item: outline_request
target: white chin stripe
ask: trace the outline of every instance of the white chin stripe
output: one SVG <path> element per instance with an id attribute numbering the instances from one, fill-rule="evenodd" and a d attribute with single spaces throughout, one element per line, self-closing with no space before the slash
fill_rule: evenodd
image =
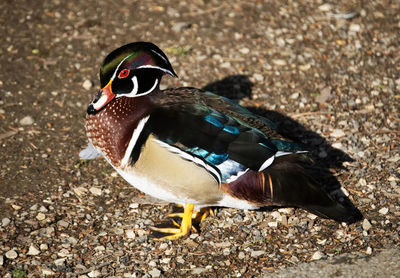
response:
<path id="1" fill-rule="evenodd" d="M 103 93 L 97 101 L 98 102 L 94 103 L 92 101 L 93 108 L 96 110 L 98 110 L 104 106 L 104 105 L 107 101 L 107 97 L 105 93 Z"/>
<path id="2" fill-rule="evenodd" d="M 123 158 L 121 162 L 121 167 L 124 168 L 128 164 L 130 156 L 137 141 L 144 127 L 150 116 L 148 116 L 140 120 L 136 128 L 133 132 L 128 146 L 126 150 Z"/>
<path id="3" fill-rule="evenodd" d="M 156 79 L 154 84 L 153 84 L 152 88 L 151 88 L 147 91 L 143 93 L 135 95 L 135 97 L 146 95 L 150 93 L 157 87 L 158 83 L 158 79 Z"/>

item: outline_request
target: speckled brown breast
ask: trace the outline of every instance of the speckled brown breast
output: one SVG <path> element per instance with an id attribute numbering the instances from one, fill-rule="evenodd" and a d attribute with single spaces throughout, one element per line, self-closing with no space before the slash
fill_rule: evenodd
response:
<path id="1" fill-rule="evenodd" d="M 86 128 L 87 136 L 94 146 L 100 150 L 113 165 L 115 167 L 119 167 L 128 145 L 131 138 L 132 134 L 141 118 L 148 114 L 151 104 L 147 97 L 130 98 L 126 97 L 118 97 L 110 103 L 101 111 L 93 115 L 87 115 L 86 122 Z"/>

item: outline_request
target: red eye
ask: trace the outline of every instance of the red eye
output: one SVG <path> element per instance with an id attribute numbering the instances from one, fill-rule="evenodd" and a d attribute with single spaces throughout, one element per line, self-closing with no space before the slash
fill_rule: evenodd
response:
<path id="1" fill-rule="evenodd" d="M 118 78 L 120 79 L 125 78 L 129 75 L 130 71 L 131 70 L 125 69 L 124 69 L 119 73 Z"/>

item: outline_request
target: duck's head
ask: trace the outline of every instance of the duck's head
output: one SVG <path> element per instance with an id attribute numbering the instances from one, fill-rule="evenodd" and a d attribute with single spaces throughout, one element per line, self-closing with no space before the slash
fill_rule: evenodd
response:
<path id="1" fill-rule="evenodd" d="M 135 42 L 123 46 L 111 52 L 104 60 L 100 69 L 100 80 L 102 89 L 98 93 L 94 99 L 90 104 L 87 111 L 88 114 L 95 114 L 101 110 L 114 99 L 120 97 L 138 97 L 146 95 L 159 89 L 160 80 L 164 74 L 168 74 L 172 76 L 177 77 L 166 55 L 155 45 L 149 42 Z"/>

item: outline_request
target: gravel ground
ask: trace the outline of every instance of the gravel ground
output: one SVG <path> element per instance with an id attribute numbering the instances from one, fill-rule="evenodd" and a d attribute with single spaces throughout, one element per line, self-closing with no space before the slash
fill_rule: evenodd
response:
<path id="1" fill-rule="evenodd" d="M 293 277 L 342 276 L 387 277 L 388 269 L 393 276 L 400 276 L 398 262 L 400 243 L 399 103 L 400 95 L 400 1 L 394 1 L 218 1 L 160 1 L 37 1 L 0 1 L 0 32 L 3 42 L 0 47 L 0 232 L 0 277 L 60 276 L 65 277 L 174 277 L 206 276 L 211 277 Z M 120 45 L 137 40 L 153 41 L 167 53 L 180 79 L 165 78 L 164 85 L 205 87 L 236 100 L 253 111 L 273 118 L 288 136 L 307 145 L 321 173 L 321 182 L 334 189 L 340 184 L 351 200 L 364 213 L 365 220 L 348 226 L 314 216 L 300 209 L 285 208 L 262 211 L 243 211 L 232 209 L 217 209 L 216 216 L 207 218 L 200 226 L 199 232 L 173 242 L 152 240 L 148 227 L 162 223 L 174 206 L 143 195 L 121 179 L 103 159 L 85 163 L 78 160 L 78 153 L 86 144 L 84 125 L 86 107 L 98 88 L 98 68 L 106 54 Z"/>

